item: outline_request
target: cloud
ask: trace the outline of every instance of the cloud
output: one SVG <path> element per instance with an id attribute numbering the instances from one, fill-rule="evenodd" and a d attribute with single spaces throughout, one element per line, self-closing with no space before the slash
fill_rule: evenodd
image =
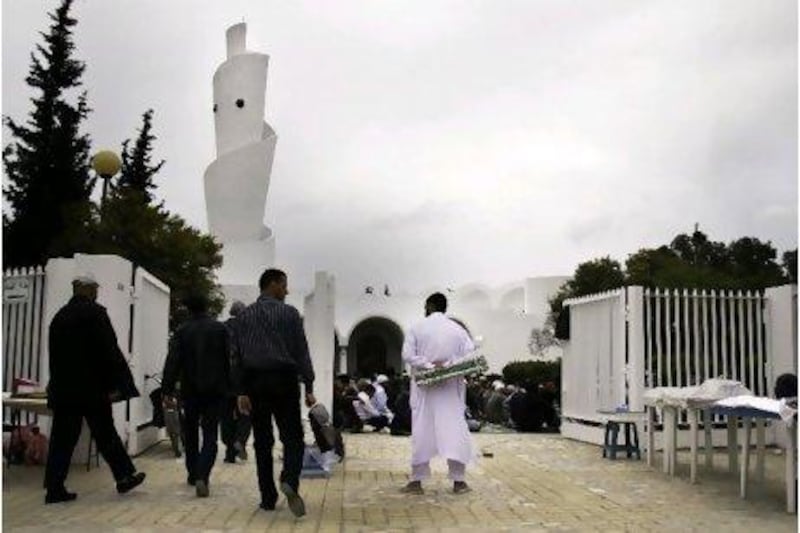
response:
<path id="1" fill-rule="evenodd" d="M 272 3 L 238 0 L 205 3 L 202 10 L 187 0 L 77 3 L 78 55 L 87 61 L 86 85 L 94 112 L 86 127 L 97 146 L 113 146 L 134 134 L 142 111 L 155 108 L 156 157 L 167 159 L 157 191 L 168 207 L 201 228 L 206 225 L 202 174 L 215 155 L 210 77 L 225 54 L 224 28 L 246 18 L 249 48 L 270 54 L 266 119 L 279 134 L 265 221 L 276 233 L 279 260 L 298 272 L 295 283 L 309 279 L 314 268 L 330 269 L 341 283 L 387 283 L 422 289 L 438 282 L 455 284 L 479 281 L 496 284 L 538 274 L 570 274 L 579 262 L 607 254 L 621 259 L 642 247 L 658 246 L 699 223 L 712 239 L 727 241 L 747 234 L 771 241 L 782 249 L 797 247 L 797 3 L 711 0 L 698 3 L 672 0 L 626 3 L 612 1 L 407 3 L 386 2 Z M 46 27 L 45 6 L 24 0 L 7 0 L 3 5 L 3 112 L 19 120 L 28 112 L 30 91 L 23 83 L 37 31 Z M 110 32 L 108 19 L 120 21 Z"/>

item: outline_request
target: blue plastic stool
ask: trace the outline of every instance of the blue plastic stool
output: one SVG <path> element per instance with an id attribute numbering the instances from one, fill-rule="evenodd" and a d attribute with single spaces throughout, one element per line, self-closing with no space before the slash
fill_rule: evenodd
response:
<path id="1" fill-rule="evenodd" d="M 628 459 L 635 455 L 637 460 L 641 460 L 641 455 L 639 447 L 638 433 L 636 423 L 631 421 L 622 421 L 620 422 L 608 420 L 605 425 L 605 430 L 603 450 L 603 457 L 615 460 L 617 452 L 625 452 Z M 619 444 L 618 441 L 621 423 L 624 427 L 625 433 L 625 440 L 624 444 Z"/>

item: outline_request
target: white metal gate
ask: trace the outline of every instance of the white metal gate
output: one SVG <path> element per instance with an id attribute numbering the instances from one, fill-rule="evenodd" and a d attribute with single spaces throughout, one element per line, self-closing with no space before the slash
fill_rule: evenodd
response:
<path id="1" fill-rule="evenodd" d="M 597 411 L 608 410 L 624 405 L 633 412 L 643 410 L 642 395 L 646 389 L 663 386 L 683 387 L 697 385 L 714 376 L 741 381 L 756 395 L 769 395 L 778 372 L 797 371 L 797 332 L 796 285 L 770 288 L 765 292 L 671 290 L 633 287 L 564 301 L 570 312 L 570 340 L 565 344 L 562 362 L 562 434 L 591 442 L 602 442 L 597 423 L 603 418 Z"/>
<path id="2" fill-rule="evenodd" d="M 11 391 L 14 378 L 25 378 L 39 382 L 42 374 L 41 360 L 39 356 L 41 344 L 46 337 L 43 327 L 44 289 L 45 275 L 43 267 L 6 270 L 3 276 L 2 340 L 3 344 L 3 391 Z M 26 412 L 27 424 L 37 417 Z M 4 419 L 8 419 L 10 413 L 4 413 Z"/>
<path id="3" fill-rule="evenodd" d="M 598 409 L 612 409 L 626 402 L 625 365 L 625 289 L 565 301 L 564 305 L 570 307 L 570 342 L 565 344 L 562 362 L 562 417 L 583 420 L 598 420 Z"/>

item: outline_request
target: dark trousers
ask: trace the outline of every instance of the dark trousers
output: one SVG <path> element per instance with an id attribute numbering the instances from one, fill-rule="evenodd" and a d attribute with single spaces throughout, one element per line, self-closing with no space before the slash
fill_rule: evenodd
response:
<path id="1" fill-rule="evenodd" d="M 218 428 L 221 411 L 225 401 L 225 397 L 213 395 L 209 396 L 195 395 L 183 398 L 184 418 L 184 442 L 186 467 L 189 479 L 208 481 L 217 453 Z M 199 433 L 202 429 L 202 448 L 199 450 Z"/>
<path id="2" fill-rule="evenodd" d="M 388 426 L 389 424 L 388 418 L 384 415 L 380 415 L 375 417 L 371 417 L 363 422 L 374 427 L 374 431 L 378 431 Z"/>
<path id="3" fill-rule="evenodd" d="M 59 491 L 63 489 L 68 473 L 72 454 L 79 438 L 83 419 L 85 418 L 101 455 L 111 468 L 115 480 L 119 481 L 135 472 L 135 468 L 114 426 L 110 401 L 98 404 L 79 407 L 54 408 L 48 456 L 45 472 L 45 487 L 50 491 Z"/>
<path id="4" fill-rule="evenodd" d="M 221 435 L 222 440 L 226 447 L 226 457 L 231 458 L 235 457 L 236 453 L 234 446 L 238 441 L 244 448 L 250 435 L 251 429 L 251 422 L 250 417 L 242 414 L 237 411 L 237 402 L 236 397 L 230 397 L 226 399 L 220 423 Z"/>
<path id="5" fill-rule="evenodd" d="M 263 503 L 271 505 L 277 501 L 278 494 L 274 483 L 272 450 L 274 443 L 272 420 L 274 416 L 283 447 L 283 466 L 279 481 L 288 483 L 296 492 L 299 488 L 299 480 L 303 462 L 304 446 L 300 409 L 300 389 L 296 372 L 261 372 L 246 385 L 246 391 L 251 400 L 252 408 L 251 416 L 259 486 Z"/>

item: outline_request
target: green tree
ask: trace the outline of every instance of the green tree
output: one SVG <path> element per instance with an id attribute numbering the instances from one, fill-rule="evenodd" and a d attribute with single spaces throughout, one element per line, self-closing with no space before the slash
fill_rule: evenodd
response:
<path id="1" fill-rule="evenodd" d="M 508 384 L 521 385 L 528 383 L 545 384 L 543 383 L 552 382 L 560 389 L 561 379 L 561 359 L 553 361 L 514 361 L 509 363 L 503 367 L 502 372 L 503 381 Z"/>
<path id="2" fill-rule="evenodd" d="M 121 157 L 122 165 L 120 175 L 117 181 L 117 187 L 139 192 L 144 202 L 149 203 L 154 199 L 151 191 L 155 189 L 156 185 L 153 180 L 154 175 L 159 172 L 166 161 L 162 160 L 156 164 L 152 164 L 152 144 L 157 138 L 152 132 L 152 125 L 153 109 L 148 109 L 142 116 L 142 127 L 134 144 L 130 147 L 130 140 L 125 140 L 122 145 Z"/>
<path id="3" fill-rule="evenodd" d="M 52 22 L 48 33 L 42 33 L 44 44 L 38 44 L 31 56 L 31 66 L 26 83 L 40 93 L 32 98 L 33 108 L 26 123 L 22 124 L 8 117 L 3 118 L 14 140 L 2 150 L 7 182 L 4 192 L 11 213 L 3 218 L 4 249 L 3 260 L 5 266 L 22 266 L 45 263 L 49 256 L 69 255 L 78 249 L 91 209 L 89 197 L 95 183 L 89 172 L 90 138 L 79 131 L 82 122 L 90 112 L 85 91 L 79 94 L 74 104 L 68 100 L 69 92 L 80 87 L 85 64 L 72 57 L 74 49 L 72 29 L 78 21 L 69 16 L 72 0 L 63 0 L 55 12 L 48 14 Z"/>
<path id="4" fill-rule="evenodd" d="M 796 284 L 798 279 L 797 258 L 797 249 L 784 252 L 782 259 L 782 265 L 784 270 L 784 274 L 791 283 Z"/>
<path id="5" fill-rule="evenodd" d="M 759 289 L 784 283 L 788 281 L 781 266 L 777 261 L 777 251 L 769 241 L 763 242 L 753 237 L 743 237 L 733 242 L 728 246 L 730 261 L 726 269 L 730 272 L 731 276 L 738 280 L 738 288 L 745 289 Z"/>
<path id="6" fill-rule="evenodd" d="M 563 299 L 601 292 L 627 285 L 639 285 L 647 287 L 699 289 L 728 289 L 757 290 L 797 280 L 796 250 L 784 253 L 781 264 L 777 262 L 777 251 L 769 241 L 763 242 L 754 237 L 742 237 L 728 244 L 712 241 L 696 226 L 693 234 L 679 234 L 669 244 L 651 249 L 642 249 L 627 257 L 624 271 L 618 262 L 608 257 L 597 259 L 580 264 L 571 279 L 563 285 L 550 301 L 551 313 L 547 321 L 551 325 L 561 310 Z"/>
<path id="7" fill-rule="evenodd" d="M 563 300 L 614 289 L 625 285 L 625 275 L 619 262 L 607 256 L 582 263 L 578 266 L 572 278 L 562 285 L 554 297 L 549 300 L 551 312 L 556 314 L 561 311 Z M 555 324 L 554 315 L 549 318 L 549 324 Z"/>

